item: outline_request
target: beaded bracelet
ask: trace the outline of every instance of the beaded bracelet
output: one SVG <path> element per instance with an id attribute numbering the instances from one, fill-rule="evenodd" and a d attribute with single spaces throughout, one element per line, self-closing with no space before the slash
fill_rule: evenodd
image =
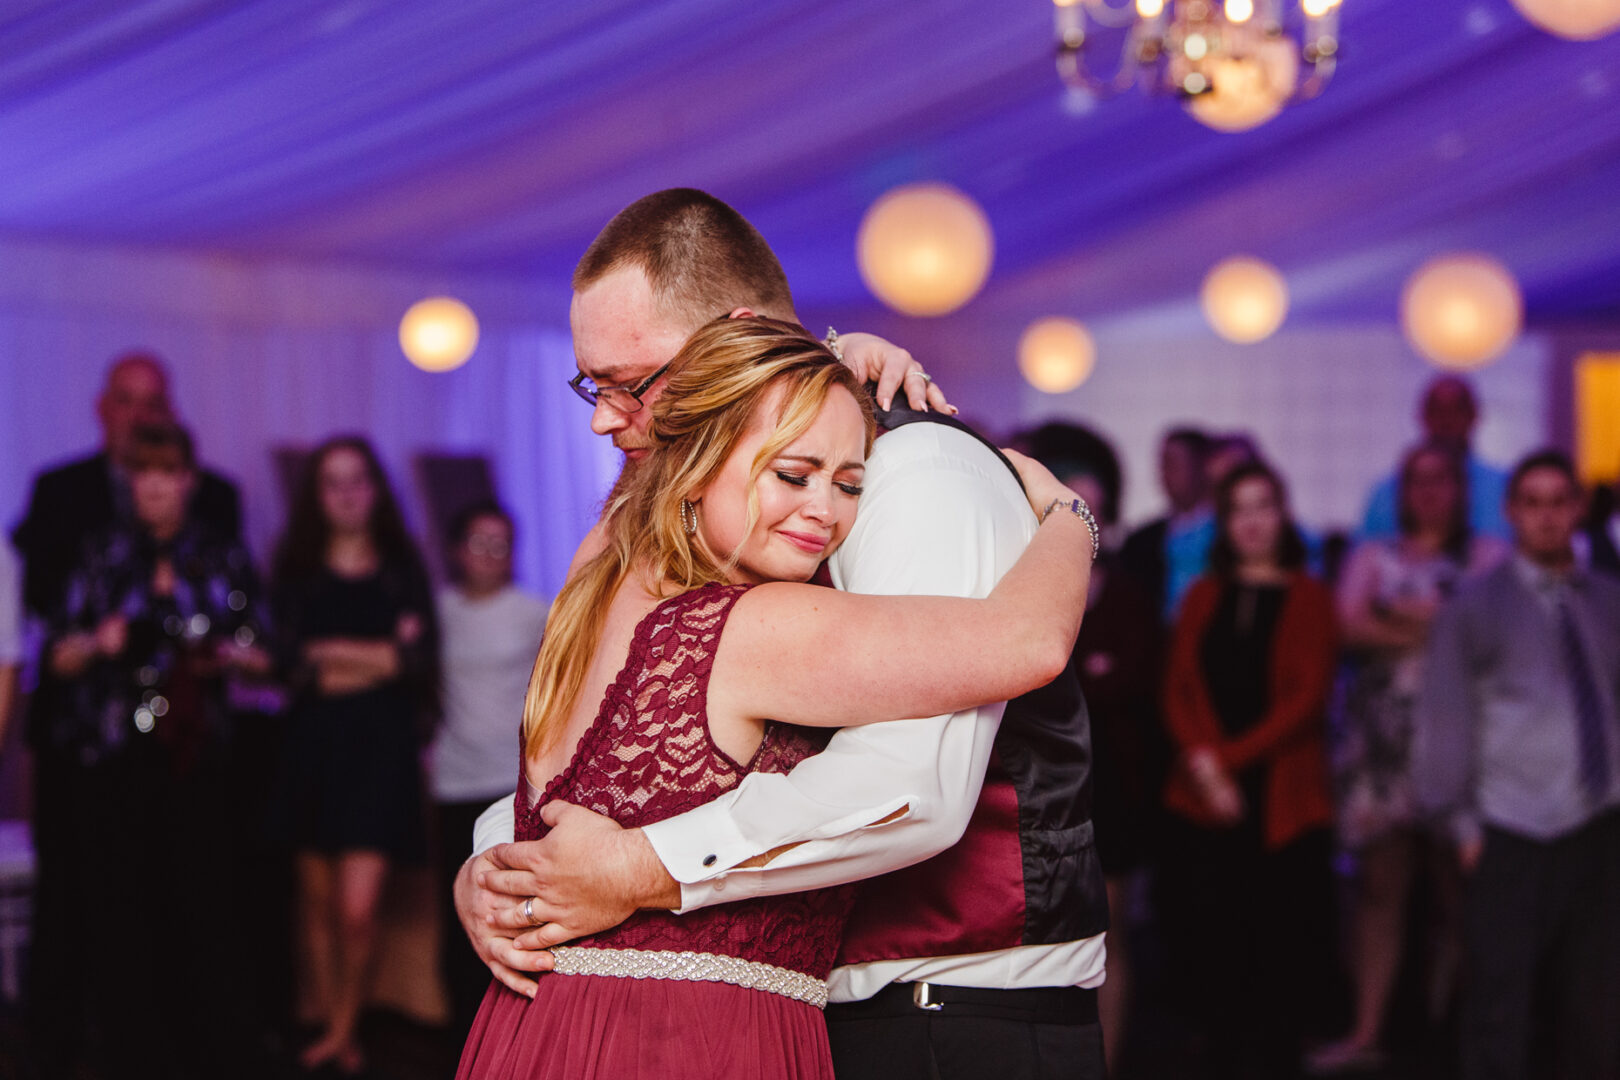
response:
<path id="1" fill-rule="evenodd" d="M 1095 562 L 1100 550 L 1100 530 L 1093 513 L 1088 504 L 1082 499 L 1077 497 L 1070 501 L 1054 498 L 1040 517 L 1043 522 L 1049 514 L 1059 507 L 1067 509 L 1082 520 L 1087 527 L 1092 544 L 1092 561 Z"/>

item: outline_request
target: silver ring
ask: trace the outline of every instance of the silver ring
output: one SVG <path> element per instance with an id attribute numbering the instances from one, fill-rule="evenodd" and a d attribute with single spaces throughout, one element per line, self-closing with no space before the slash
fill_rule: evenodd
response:
<path id="1" fill-rule="evenodd" d="M 530 897 L 525 901 L 522 909 L 526 922 L 532 925 L 534 923 L 533 904 L 535 897 Z"/>
<path id="2" fill-rule="evenodd" d="M 919 368 L 909 371 L 905 377 L 908 378 L 914 375 L 922 377 L 926 383 L 932 383 L 932 378 L 926 372 Z"/>

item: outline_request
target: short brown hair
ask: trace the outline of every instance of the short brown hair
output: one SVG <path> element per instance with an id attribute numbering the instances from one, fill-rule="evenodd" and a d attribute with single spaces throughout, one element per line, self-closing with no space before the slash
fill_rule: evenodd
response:
<path id="1" fill-rule="evenodd" d="M 671 188 L 641 198 L 616 214 L 595 238 L 577 264 L 572 281 L 574 291 L 582 291 L 611 272 L 626 266 L 640 267 L 646 275 L 660 309 L 694 329 L 741 306 L 764 316 L 793 320 L 792 299 L 785 273 L 766 241 L 735 209 L 705 192 L 687 188 Z"/>

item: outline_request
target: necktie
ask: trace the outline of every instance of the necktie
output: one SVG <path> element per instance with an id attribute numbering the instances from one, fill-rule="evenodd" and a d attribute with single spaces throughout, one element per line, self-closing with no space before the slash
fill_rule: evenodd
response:
<path id="1" fill-rule="evenodd" d="M 1608 793 L 1610 774 L 1607 725 L 1603 702 L 1567 596 L 1560 596 L 1557 602 L 1559 627 L 1565 667 L 1569 678 L 1576 712 L 1580 774 L 1583 787 L 1592 798 L 1602 800 Z"/>

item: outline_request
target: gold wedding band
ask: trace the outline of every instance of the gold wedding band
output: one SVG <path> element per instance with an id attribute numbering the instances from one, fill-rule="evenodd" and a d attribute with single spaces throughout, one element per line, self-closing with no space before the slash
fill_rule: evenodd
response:
<path id="1" fill-rule="evenodd" d="M 533 904 L 536 897 L 530 897 L 525 902 L 522 909 L 526 920 L 530 925 L 534 925 L 535 919 L 533 913 Z"/>

